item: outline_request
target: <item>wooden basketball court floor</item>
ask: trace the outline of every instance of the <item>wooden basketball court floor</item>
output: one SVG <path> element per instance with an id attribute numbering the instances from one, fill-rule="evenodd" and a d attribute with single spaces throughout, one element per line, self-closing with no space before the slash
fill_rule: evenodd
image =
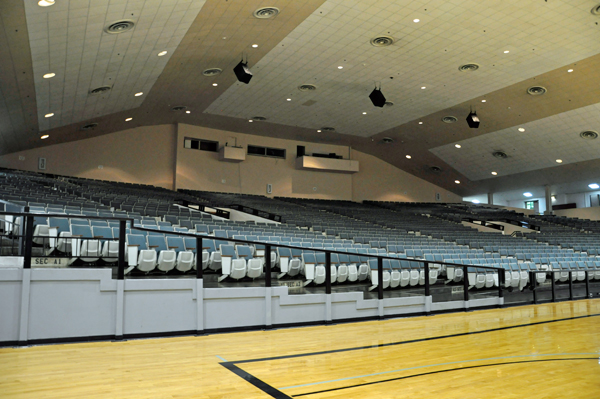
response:
<path id="1" fill-rule="evenodd" d="M 245 398 L 517 398 L 600 398 L 600 299 L 586 300 L 409 318 L 261 331 L 169 338 L 53 345 L 0 349 L 0 398 Z"/>

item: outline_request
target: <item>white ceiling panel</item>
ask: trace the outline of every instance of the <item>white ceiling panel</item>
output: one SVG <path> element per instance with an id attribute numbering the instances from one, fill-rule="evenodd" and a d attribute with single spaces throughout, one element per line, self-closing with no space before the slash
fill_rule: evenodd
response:
<path id="1" fill-rule="evenodd" d="M 51 7 L 40 7 L 33 1 L 25 2 L 38 110 L 39 127 L 42 131 L 134 108 L 140 106 L 204 4 L 206 0 L 61 0 Z M 132 20 L 136 24 L 133 30 L 118 34 L 106 34 L 103 29 L 111 23 L 125 19 Z M 90 90 L 101 86 L 112 86 L 112 91 L 101 95 L 89 95 Z M 43 75 L 50 72 L 57 74 L 53 79 L 44 79 Z M 157 53 L 167 50 L 167 55 L 158 58 Z M 52 118 L 44 118 L 47 113 L 55 113 Z M 134 97 L 136 92 L 143 92 L 144 96 Z"/>
<path id="2" fill-rule="evenodd" d="M 600 139 L 592 140 L 581 139 L 580 132 L 589 130 L 600 132 L 600 104 L 595 104 L 517 126 L 431 149 L 431 152 L 473 181 L 492 178 L 491 172 L 495 170 L 501 176 L 558 166 L 557 159 L 563 160 L 560 165 L 564 165 L 596 159 L 600 153 Z M 499 159 L 491 154 L 496 151 L 504 151 L 509 158 Z M 460 144 L 461 148 L 457 149 L 454 144 Z M 518 128 L 524 128 L 525 132 L 520 132 Z"/>
<path id="3" fill-rule="evenodd" d="M 204 112 L 245 119 L 257 115 L 268 117 L 269 122 L 316 129 L 322 126 L 333 126 L 341 133 L 366 137 L 588 57 L 598 53 L 596 17 L 590 14 L 590 1 L 552 2 L 530 2 L 514 0 L 399 1 L 363 1 L 331 0 L 326 2 L 262 59 L 256 63 L 249 52 L 249 65 L 254 74 L 249 86 L 238 82 L 225 92 Z M 386 99 L 395 103 L 393 107 L 375 108 L 367 96 L 379 82 Z M 392 36 L 397 42 L 390 47 L 378 48 L 370 45 L 369 40 L 380 35 Z M 466 63 L 477 63 L 482 67 L 476 72 L 459 72 L 457 67 Z M 300 92 L 296 86 L 309 83 L 317 85 L 315 92 Z M 309 99 L 317 102 L 309 107 L 301 106 Z"/>

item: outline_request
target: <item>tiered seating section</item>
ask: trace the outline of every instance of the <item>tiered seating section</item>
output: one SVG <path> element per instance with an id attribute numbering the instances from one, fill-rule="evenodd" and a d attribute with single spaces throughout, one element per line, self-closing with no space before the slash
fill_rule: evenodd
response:
<path id="1" fill-rule="evenodd" d="M 384 256 L 383 289 L 422 286 L 426 280 L 432 285 L 461 284 L 465 278 L 462 266 L 466 266 L 468 286 L 475 289 L 489 289 L 500 285 L 498 272 L 480 266 L 489 266 L 504 270 L 503 279 L 506 287 L 522 289 L 532 282 L 530 272 L 535 271 L 536 283 L 543 284 L 553 274 L 555 281 L 583 280 L 587 270 L 590 280 L 600 280 L 600 256 L 595 224 L 550 217 L 529 218 L 515 212 L 462 204 L 366 202 L 362 204 L 345 201 L 312 200 L 191 191 L 175 192 L 157 187 L 53 176 L 6 170 L 0 173 L 0 199 L 29 208 L 31 212 L 39 214 L 35 219 L 34 243 L 43 255 L 68 257 L 73 266 L 112 266 L 118 261 L 118 238 L 124 233 L 127 247 L 127 273 L 140 275 L 185 274 L 199 267 L 218 276 L 219 282 L 263 279 L 267 256 L 279 279 L 301 280 L 304 285 L 324 285 L 328 272 L 334 285 L 354 284 L 371 290 L 379 285 L 376 256 Z M 190 203 L 215 207 L 239 204 L 282 216 L 283 223 L 228 220 L 180 205 Z M 539 226 L 540 230 L 517 237 L 477 231 L 460 223 L 465 218 L 487 221 L 511 220 Z M 22 220 L 5 217 L 1 225 L 4 246 L 19 235 Z M 133 225 L 121 230 L 119 218 L 133 219 Z M 324 250 L 340 252 L 331 254 L 331 267 L 328 271 Z M 202 248 L 197 248 L 196 234 L 203 235 Z M 429 263 L 429 273 L 426 277 L 423 260 Z M 227 239 L 242 240 L 249 243 L 235 243 Z M 272 247 L 271 253 L 266 253 L 266 244 Z"/>

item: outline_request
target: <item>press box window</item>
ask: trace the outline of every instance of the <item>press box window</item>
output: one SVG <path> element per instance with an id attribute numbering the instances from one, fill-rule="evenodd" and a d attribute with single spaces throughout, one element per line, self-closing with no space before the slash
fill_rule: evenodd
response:
<path id="1" fill-rule="evenodd" d="M 218 141 L 213 141 L 197 139 L 185 138 L 184 141 L 184 148 L 189 149 L 195 149 L 205 151 L 214 152 L 218 152 L 218 148 L 219 144 Z"/>
<path id="2" fill-rule="evenodd" d="M 285 159 L 286 157 L 286 149 L 281 149 L 262 147 L 258 146 L 248 145 L 247 150 L 247 154 L 250 155 L 270 157 L 280 158 Z"/>

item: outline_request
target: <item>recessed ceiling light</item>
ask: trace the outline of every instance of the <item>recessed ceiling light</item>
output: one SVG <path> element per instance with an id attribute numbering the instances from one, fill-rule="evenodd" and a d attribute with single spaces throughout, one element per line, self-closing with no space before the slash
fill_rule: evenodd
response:
<path id="1" fill-rule="evenodd" d="M 55 73 L 46 73 L 48 74 L 44 74 L 43 77 L 43 78 L 47 79 L 51 78 L 55 76 Z"/>
<path id="2" fill-rule="evenodd" d="M 522 194 L 526 197 L 532 197 L 533 195 L 533 194 L 529 192 L 526 192 Z"/>
<path id="3" fill-rule="evenodd" d="M 343 69 L 343 66 L 339 66 L 336 68 L 340 69 Z"/>
<path id="4" fill-rule="evenodd" d="M 478 204 L 480 203 L 480 201 L 476 199 L 471 201 L 473 202 L 471 203 Z"/>
<path id="5" fill-rule="evenodd" d="M 421 88 L 422 90 L 426 89 L 426 86 L 422 86 Z"/>
<path id="6" fill-rule="evenodd" d="M 133 118 L 130 117 L 130 118 L 125 119 L 126 122 L 131 121 Z"/>
<path id="7" fill-rule="evenodd" d="M 411 159 L 412 158 L 411 155 L 406 155 L 406 156 L 407 159 Z"/>
<path id="8" fill-rule="evenodd" d="M 574 71 L 573 69 L 568 69 L 567 72 L 570 73 Z"/>
<path id="9" fill-rule="evenodd" d="M 319 133 L 322 131 L 320 129 L 316 131 Z"/>
<path id="10" fill-rule="evenodd" d="M 187 109 L 186 114 L 190 114 L 192 112 L 188 110 Z"/>
<path id="11" fill-rule="evenodd" d="M 490 173 L 495 176 L 497 175 L 497 172 L 493 171 Z"/>
<path id="12" fill-rule="evenodd" d="M 461 145 L 459 144 L 455 144 L 456 149 L 457 148 L 461 148 Z"/>
<path id="13" fill-rule="evenodd" d="M 457 184 L 460 184 L 460 181 L 458 180 L 453 181 Z"/>
<path id="14" fill-rule="evenodd" d="M 483 103 L 486 103 L 487 101 L 485 99 L 480 101 Z"/>
<path id="15" fill-rule="evenodd" d="M 600 185 L 599 185 L 595 183 L 591 183 L 593 184 L 589 184 L 588 187 L 592 189 L 599 189 L 600 187 Z"/>
<path id="16" fill-rule="evenodd" d="M 251 119 L 250 119 L 247 121 L 251 123 L 254 121 Z"/>
<path id="17" fill-rule="evenodd" d="M 49 118 L 54 116 L 54 113 L 47 113 L 49 114 L 45 114 L 45 118 Z"/>
<path id="18" fill-rule="evenodd" d="M 216 87 L 217 86 L 219 85 L 216 83 L 211 84 Z"/>
<path id="19" fill-rule="evenodd" d="M 424 123 L 421 121 L 417 123 L 420 125 L 421 125 Z"/>
<path id="20" fill-rule="evenodd" d="M 51 6 L 55 4 L 55 0 L 40 0 L 39 2 L 38 0 L 38 5 L 42 7 L 46 7 Z"/>
<path id="21" fill-rule="evenodd" d="M 524 132 L 525 130 L 525 128 L 521 128 L 523 127 L 519 128 L 518 129 L 519 132 Z"/>
<path id="22" fill-rule="evenodd" d="M 290 98 L 285 99 L 288 101 L 289 101 L 293 100 Z"/>
<path id="23" fill-rule="evenodd" d="M 137 92 L 139 93 L 135 93 L 134 96 L 138 97 L 143 95 L 143 92 Z"/>
<path id="24" fill-rule="evenodd" d="M 367 115 L 367 112 L 362 112 L 363 115 Z"/>
<path id="25" fill-rule="evenodd" d="M 46 135 L 42 135 L 40 138 L 43 140 L 49 138 L 49 136 L 47 133 Z"/>
<path id="26" fill-rule="evenodd" d="M 504 54 L 508 54 L 509 52 L 509 50 L 505 50 L 504 53 Z"/>
<path id="27" fill-rule="evenodd" d="M 258 44 L 252 44 L 253 49 L 254 48 L 257 48 L 258 46 Z"/>
<path id="28" fill-rule="evenodd" d="M 166 51 L 162 51 L 157 54 L 159 57 L 162 56 L 166 55 L 168 52 Z"/>
<path id="29" fill-rule="evenodd" d="M 413 19 L 413 22 L 416 23 L 420 22 L 420 19 Z"/>
<path id="30" fill-rule="evenodd" d="M 561 163 L 564 161 L 561 159 L 556 159 L 556 163 Z"/>

